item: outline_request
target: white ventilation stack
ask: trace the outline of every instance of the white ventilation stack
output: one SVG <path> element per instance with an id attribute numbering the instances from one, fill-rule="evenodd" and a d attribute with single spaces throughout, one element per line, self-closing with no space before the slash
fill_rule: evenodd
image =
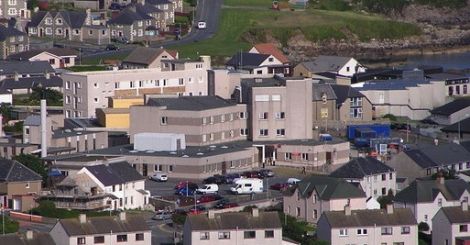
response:
<path id="1" fill-rule="evenodd" d="M 47 124 L 46 120 L 47 118 L 47 103 L 45 99 L 42 99 L 40 104 L 41 122 L 41 158 L 43 158 L 47 157 Z"/>

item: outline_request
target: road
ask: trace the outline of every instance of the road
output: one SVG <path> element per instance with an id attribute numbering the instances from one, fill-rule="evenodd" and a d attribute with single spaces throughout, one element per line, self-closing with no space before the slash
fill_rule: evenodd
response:
<path id="1" fill-rule="evenodd" d="M 165 47 L 165 48 L 177 45 L 181 45 L 188 44 L 201 41 L 212 37 L 216 32 L 219 24 L 219 20 L 220 12 L 222 6 L 223 0 L 199 0 L 196 9 L 195 24 L 199 21 L 205 21 L 207 24 L 207 29 L 202 29 L 192 28 L 192 31 L 181 39 L 179 40 L 168 40 L 161 42 L 153 43 L 149 46 L 153 47 Z M 96 47 L 92 47 L 88 48 L 84 47 L 82 49 L 82 58 L 105 58 L 109 56 L 113 56 L 122 54 L 124 55 L 129 53 L 136 47 L 135 45 L 123 46 L 119 51 L 112 51 L 96 50 Z"/>

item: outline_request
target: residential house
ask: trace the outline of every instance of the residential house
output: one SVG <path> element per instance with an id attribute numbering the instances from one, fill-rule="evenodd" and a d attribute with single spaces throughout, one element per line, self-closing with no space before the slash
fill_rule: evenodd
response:
<path id="1" fill-rule="evenodd" d="M 38 174 L 17 161 L 5 159 L 0 159 L 0 193 L 4 194 L 3 199 L 0 199 L 0 204 L 5 207 L 23 212 L 35 207 L 34 195 L 41 193 L 42 183 L 42 177 Z"/>
<path id="2" fill-rule="evenodd" d="M 429 119 L 441 125 L 451 125 L 456 123 L 470 116 L 470 99 L 458 99 L 453 101 L 439 107 L 435 108 L 431 111 L 431 115 Z"/>
<path id="3" fill-rule="evenodd" d="M 42 159 L 48 164 L 53 165 L 51 169 L 55 172 L 60 172 L 61 175 L 65 177 L 76 175 L 79 171 L 86 167 L 90 166 L 101 165 L 108 165 L 113 163 L 124 162 L 127 160 L 123 157 L 103 156 L 92 155 L 88 155 L 85 153 L 73 153 L 69 154 L 50 155 Z M 69 179 L 69 182 L 73 182 L 75 179 Z M 83 174 L 82 174 L 84 176 L 88 176 Z M 63 183 L 66 184 L 66 182 Z"/>
<path id="4" fill-rule="evenodd" d="M 104 26 L 92 26 L 91 24 L 90 11 L 88 10 L 85 12 L 63 10 L 58 12 L 52 11 L 40 11 L 35 14 L 28 25 L 28 33 L 30 36 L 41 37 L 46 37 L 54 39 L 64 39 L 79 42 L 87 42 L 95 44 L 105 44 L 110 42 L 110 34 L 108 28 Z"/>
<path id="5" fill-rule="evenodd" d="M 0 59 L 6 59 L 10 55 L 29 50 L 29 38 L 27 34 L 11 26 L 6 27 L 0 24 Z"/>
<path id="6" fill-rule="evenodd" d="M 55 243 L 49 233 L 45 232 L 35 232 L 31 230 L 28 230 L 24 233 L 15 233 L 0 235 L 0 244 L 17 245 L 55 245 Z"/>
<path id="7" fill-rule="evenodd" d="M 328 242 L 331 244 L 379 244 L 383 245 L 387 244 L 396 245 L 418 245 L 418 225 L 410 209 L 404 208 L 396 208 L 394 209 L 392 205 L 388 205 L 386 210 L 379 209 L 377 210 L 352 210 L 347 205 L 344 211 L 327 211 L 323 213 L 318 223 L 317 230 L 317 236 L 319 240 Z"/>
<path id="8" fill-rule="evenodd" d="M 29 19 L 30 17 L 30 12 L 28 9 L 27 4 L 27 0 L 10 0 L 6 1 L 2 1 L 2 3 L 0 6 L 0 18 L 11 19 L 11 18 L 20 19 Z"/>
<path id="9" fill-rule="evenodd" d="M 364 192 L 352 184 L 340 179 L 326 176 L 316 176 L 312 175 L 303 179 L 297 184 L 295 188 L 286 193 L 283 198 L 283 209 L 284 213 L 305 221 L 312 223 L 317 223 L 322 213 L 329 211 L 334 211 L 343 210 L 345 206 L 349 206 L 353 210 L 366 208 L 366 196 Z"/>
<path id="10" fill-rule="evenodd" d="M 14 78 L 15 76 L 22 77 L 26 77 L 43 76 L 47 73 L 55 73 L 54 69 L 51 66 L 48 62 L 42 61 L 36 61 L 32 62 L 28 61 L 0 61 L 0 67 L 3 67 L 0 71 L 0 80 L 7 78 Z"/>
<path id="11" fill-rule="evenodd" d="M 83 210 L 100 210 L 109 209 L 113 210 L 128 209 L 144 209 L 148 207 L 150 192 L 145 189 L 145 178 L 141 175 L 127 162 L 115 162 L 107 165 L 103 164 L 98 165 L 86 166 L 75 174 L 69 175 L 62 181 L 48 194 L 41 196 L 41 199 L 53 201 L 58 208 Z"/>
<path id="12" fill-rule="evenodd" d="M 122 61 L 121 65 L 122 69 L 131 69 L 154 68 L 161 68 L 162 60 L 171 60 L 178 59 L 178 53 L 176 52 L 168 51 L 162 48 L 137 47 Z"/>
<path id="13" fill-rule="evenodd" d="M 178 10 L 182 10 L 182 0 L 145 0 L 145 3 L 152 5 L 164 12 L 159 16 L 157 16 L 157 21 L 161 23 L 160 24 L 159 28 L 163 30 L 168 31 L 168 26 L 174 23 L 175 23 L 175 12 L 179 12 L 178 11 Z M 177 7 L 177 9 L 174 8 Z"/>
<path id="14" fill-rule="evenodd" d="M 254 53 L 270 55 L 274 56 L 274 57 L 285 65 L 290 65 L 290 62 L 288 58 L 272 43 L 261 43 L 254 45 L 249 51 L 249 53 Z M 283 74 L 290 75 L 292 74 L 292 69 L 293 68 L 289 67 L 284 68 L 286 69 L 283 73 Z"/>
<path id="15" fill-rule="evenodd" d="M 125 212 L 121 212 L 118 217 L 111 216 L 95 217 L 86 217 L 86 214 L 80 214 L 79 218 L 60 219 L 54 226 L 50 232 L 50 235 L 53 239 L 56 245 L 92 244 L 106 244 L 137 245 L 151 245 L 151 230 L 143 218 L 138 215 L 126 214 Z"/>
<path id="16" fill-rule="evenodd" d="M 468 202 L 462 202 L 461 206 L 449 207 L 442 207 L 432 219 L 432 225 L 433 229 L 432 236 L 432 244 L 435 245 L 446 244 L 451 245 L 468 244 L 470 241 L 470 233 L 469 229 L 470 223 L 470 212 L 468 209 Z"/>
<path id="17" fill-rule="evenodd" d="M 61 92 L 62 90 L 63 81 L 59 76 L 53 75 L 51 76 L 48 72 L 41 77 L 40 76 L 30 77 L 19 77 L 19 75 L 15 75 L 14 78 L 7 78 L 0 81 L 0 92 L 8 92 L 14 94 L 30 94 L 33 89 L 44 88 L 52 89 Z"/>
<path id="18" fill-rule="evenodd" d="M 392 168 L 383 163 L 375 158 L 369 157 L 355 158 L 334 171 L 330 175 L 331 177 L 340 178 L 354 184 L 358 184 L 365 193 L 367 197 L 372 197 L 377 200 L 381 196 L 385 196 L 390 192 L 396 195 L 396 171 Z"/>
<path id="19" fill-rule="evenodd" d="M 96 109 L 108 107 L 108 98 L 113 96 L 126 97 L 144 96 L 146 94 L 167 94 L 198 95 L 207 95 L 208 86 L 207 81 L 207 69 L 210 69 L 210 57 L 202 57 L 202 60 L 164 60 L 161 68 L 146 69 L 116 70 L 85 72 L 74 72 L 61 75 L 64 81 L 64 112 L 66 118 L 77 117 L 87 117 L 96 118 Z"/>
<path id="20" fill-rule="evenodd" d="M 78 51 L 73 49 L 65 48 L 50 48 L 52 49 L 40 50 L 31 50 L 24 52 L 19 53 L 8 56 L 8 60 L 29 61 L 45 61 L 49 62 L 54 69 L 61 68 L 71 67 L 75 65 L 75 62 L 78 56 Z"/>
<path id="21" fill-rule="evenodd" d="M 134 106 L 130 108 L 130 124 L 129 133 L 132 143 L 134 134 L 147 132 L 162 133 L 176 133 L 185 135 L 188 146 L 202 146 L 230 142 L 246 139 L 246 134 L 242 131 L 246 129 L 246 118 L 243 116 L 246 111 L 245 105 L 237 104 L 231 102 L 215 96 L 158 96 L 154 97 L 148 96 L 147 103 L 143 106 Z"/>
<path id="22" fill-rule="evenodd" d="M 115 39 L 126 39 L 132 42 L 149 41 L 156 37 L 158 34 L 157 30 L 162 27 L 157 26 L 156 19 L 154 16 L 161 15 L 161 10 L 149 4 L 141 5 L 143 4 L 136 4 L 130 6 L 123 10 L 116 16 L 107 22 L 111 31 L 111 37 Z"/>
<path id="23" fill-rule="evenodd" d="M 239 52 L 233 56 L 225 65 L 229 69 L 238 70 L 252 74 L 262 75 L 271 74 L 284 74 L 288 75 L 290 73 L 289 66 L 284 64 L 273 55 L 269 54 L 250 53 L 244 52 Z"/>
<path id="24" fill-rule="evenodd" d="M 308 77 L 312 77 L 316 73 L 330 72 L 344 77 L 352 77 L 356 73 L 360 73 L 366 71 L 365 67 L 358 62 L 358 61 L 351 57 L 327 56 L 322 55 L 312 59 L 314 60 L 299 63 L 298 65 L 294 67 L 294 76 Z"/>
<path id="25" fill-rule="evenodd" d="M 458 172 L 470 169 L 470 153 L 465 148 L 458 144 L 452 143 L 447 144 L 429 145 L 423 145 L 416 148 L 403 151 L 396 155 L 389 161 L 385 163 L 397 171 L 397 176 L 400 177 L 407 178 L 408 183 L 410 183 L 417 178 L 428 177 L 438 172 L 442 169 L 447 169 L 454 170 Z"/>
<path id="26" fill-rule="evenodd" d="M 465 141 L 470 139 L 470 118 L 466 113 L 463 119 L 462 117 L 462 120 L 455 123 L 451 125 L 441 128 L 441 131 L 445 133 L 447 138 L 451 138 L 451 136 L 454 140 L 454 142 L 458 142 Z"/>
<path id="27" fill-rule="evenodd" d="M 184 245 L 214 244 L 218 243 L 227 244 L 244 244 L 248 245 L 263 244 L 268 244 L 279 245 L 283 244 L 282 229 L 281 221 L 277 212 L 261 212 L 257 208 L 253 208 L 251 212 L 237 212 L 215 213 L 210 210 L 208 214 L 188 215 L 183 230 Z"/>
<path id="28" fill-rule="evenodd" d="M 462 202 L 468 203 L 470 192 L 470 185 L 464 181 L 459 179 L 449 179 L 445 180 L 441 175 L 435 180 L 415 180 L 407 187 L 397 193 L 394 199 L 394 207 L 411 209 L 418 223 L 424 222 L 432 229 L 432 219 L 442 207 L 460 207 Z"/>

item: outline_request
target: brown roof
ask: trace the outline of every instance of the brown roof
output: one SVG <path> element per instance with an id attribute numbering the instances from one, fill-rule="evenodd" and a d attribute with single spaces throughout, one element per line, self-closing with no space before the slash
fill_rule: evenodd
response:
<path id="1" fill-rule="evenodd" d="M 221 213 L 215 214 L 214 218 L 209 218 L 207 214 L 193 215 L 188 215 L 186 222 L 189 222 L 190 226 L 193 231 L 200 230 L 230 230 L 239 229 L 243 230 L 250 229 L 278 229 L 282 228 L 280 221 L 279 216 L 277 212 L 264 212 L 260 211 L 258 217 L 254 217 L 252 213 L 246 212 L 237 212 Z"/>
<path id="2" fill-rule="evenodd" d="M 65 56 L 76 56 L 78 55 L 78 51 L 73 49 L 67 48 L 62 48 L 54 47 L 56 48 L 46 49 L 30 50 L 14 54 L 9 56 L 8 59 L 13 60 L 27 60 L 35 56 L 44 52 L 48 52 L 49 53 L 60 57 Z"/>
<path id="3" fill-rule="evenodd" d="M 123 63 L 131 63 L 149 65 L 164 52 L 167 50 L 160 48 L 136 47 L 123 61 Z"/>
<path id="4" fill-rule="evenodd" d="M 386 210 L 381 209 L 373 210 L 352 210 L 350 215 L 346 215 L 344 211 L 328 211 L 324 212 L 322 216 L 327 219 L 327 223 L 328 222 L 332 228 L 353 227 L 361 227 L 382 226 L 416 225 L 417 222 L 411 210 L 407 208 L 394 208 L 393 213 L 388 214 Z"/>
<path id="5" fill-rule="evenodd" d="M 261 44 L 257 44 L 253 47 L 261 54 L 267 54 L 272 55 L 277 59 L 283 63 L 289 63 L 289 59 L 273 44 L 271 43 L 259 43 Z"/>
<path id="6" fill-rule="evenodd" d="M 176 50 L 166 50 L 174 59 L 178 59 L 178 51 Z"/>
<path id="7" fill-rule="evenodd" d="M 78 218 L 67 219 L 63 219 L 58 222 L 63 226 L 63 227 L 66 232 L 69 236 L 87 235 L 102 234 L 107 234 L 111 232 L 116 233 L 122 233 L 144 231 L 149 231 L 150 229 L 144 219 L 139 215 L 134 215 L 126 214 L 126 218 L 123 222 L 118 217 L 114 216 L 94 217 L 87 217 L 87 222 L 83 224 L 80 223 Z"/>
<path id="8" fill-rule="evenodd" d="M 49 234 L 50 233 L 42 233 L 34 232 L 33 234 L 33 238 L 29 240 L 27 239 L 25 234 L 16 234 L 18 233 L 4 235 L 0 235 L 0 244 L 11 245 L 54 245 L 55 243 Z"/>
<path id="9" fill-rule="evenodd" d="M 442 210 L 448 219 L 450 223 L 466 223 L 470 222 L 470 212 L 469 210 L 465 211 L 464 212 L 461 206 L 456 206 L 454 207 L 443 207 Z"/>

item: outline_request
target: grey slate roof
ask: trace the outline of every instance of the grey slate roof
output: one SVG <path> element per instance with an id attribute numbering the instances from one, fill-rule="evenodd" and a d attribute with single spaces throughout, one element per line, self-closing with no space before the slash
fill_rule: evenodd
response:
<path id="1" fill-rule="evenodd" d="M 330 85 L 332 88 L 337 98 L 337 104 L 339 104 L 344 103 L 347 99 L 357 97 L 366 97 L 356 89 L 352 87 L 347 85 L 332 84 Z"/>
<path id="2" fill-rule="evenodd" d="M 322 56 L 322 55 L 317 57 L 313 60 L 312 61 L 302 62 L 303 66 L 311 72 L 337 72 L 351 59 L 353 59 L 351 57 L 329 56 Z"/>
<path id="3" fill-rule="evenodd" d="M 239 52 L 233 56 L 232 57 L 226 64 L 227 66 L 240 67 L 257 67 L 261 65 L 261 63 L 265 61 L 270 55 L 253 53 L 242 52 L 242 53 Z"/>
<path id="4" fill-rule="evenodd" d="M 470 185 L 463 180 L 459 179 L 447 179 L 442 185 L 436 180 L 417 180 L 413 181 L 410 185 L 395 195 L 394 202 L 409 203 L 413 203 L 432 202 L 440 192 L 448 201 L 453 200 L 458 200 L 464 192 L 465 190 L 470 191 Z"/>
<path id="5" fill-rule="evenodd" d="M 129 163 L 125 162 L 118 162 L 116 163 L 111 163 L 108 165 L 103 165 L 103 164 L 91 166 L 86 166 L 85 168 L 99 180 L 103 185 L 108 186 L 119 184 L 123 184 L 128 182 L 141 180 L 146 179 L 136 171 Z"/>
<path id="6" fill-rule="evenodd" d="M 10 60 L 27 60 L 35 56 L 44 52 L 47 52 L 60 57 L 61 56 L 77 56 L 79 52 L 73 49 L 65 48 L 59 48 L 55 47 L 57 48 L 46 49 L 36 50 L 30 50 L 23 52 L 18 53 L 8 56 L 9 61 Z"/>
<path id="7" fill-rule="evenodd" d="M 468 151 L 470 152 L 470 141 L 462 141 L 464 142 L 460 142 L 460 145 Z M 470 121 L 469 122 L 470 124 Z"/>
<path id="8" fill-rule="evenodd" d="M 353 198 L 366 197 L 364 192 L 353 185 L 341 179 L 331 177 L 327 176 L 320 176 L 312 175 L 301 180 L 298 184 L 296 188 L 299 192 L 302 197 L 306 198 L 310 197 L 314 190 L 316 190 L 321 200 L 341 199 L 346 198 Z"/>
<path id="9" fill-rule="evenodd" d="M 55 243 L 49 233 L 42 233 L 34 232 L 33 235 L 33 239 L 29 240 L 27 239 L 25 234 L 18 234 L 16 233 L 12 234 L 0 235 L 0 244 L 11 245 L 54 245 Z"/>
<path id="10" fill-rule="evenodd" d="M 468 107 L 470 107 L 470 99 L 457 99 L 442 106 L 435 108 L 431 110 L 431 114 L 435 114 L 440 115 L 449 116 L 454 113 L 464 109 Z"/>
<path id="11" fill-rule="evenodd" d="M 165 51 L 165 49 L 159 48 L 138 47 L 137 47 L 121 62 L 126 63 L 131 63 L 149 65 Z"/>
<path id="12" fill-rule="evenodd" d="M 22 74 L 43 74 L 47 71 L 48 72 L 54 72 L 54 70 L 48 61 L 32 61 L 34 62 L 28 61 L 0 61 L 0 75 L 12 75 L 16 72 L 21 75 Z"/>
<path id="13" fill-rule="evenodd" d="M 147 15 L 155 13 L 163 12 L 163 11 L 151 4 L 145 3 L 144 5 L 139 3 L 140 4 L 136 4 L 132 5 L 135 6 L 136 12 L 142 15 Z"/>
<path id="14" fill-rule="evenodd" d="M 67 219 L 63 219 L 59 221 L 62 226 L 69 237 L 70 236 L 87 235 L 104 234 L 117 233 L 142 232 L 146 231 L 150 231 L 150 229 L 143 218 L 141 216 L 137 215 L 126 214 L 126 220 L 122 221 L 117 217 L 110 216 L 96 217 L 87 217 L 87 222 L 83 224 L 80 223 L 78 218 Z"/>
<path id="15" fill-rule="evenodd" d="M 337 97 L 331 85 L 327 84 L 313 84 L 312 100 L 315 101 L 322 101 L 322 98 L 323 94 L 326 94 L 327 100 L 337 100 Z"/>
<path id="16" fill-rule="evenodd" d="M 41 181 L 42 177 L 38 174 L 17 161 L 0 158 L 0 182 L 13 182 L 34 181 Z"/>
<path id="17" fill-rule="evenodd" d="M 388 80 L 376 80 L 364 82 L 363 86 L 361 87 L 356 87 L 359 91 L 376 90 L 405 90 L 410 87 L 416 87 L 422 84 L 429 84 L 430 82 L 429 80 L 421 79 L 392 79 Z"/>
<path id="18" fill-rule="evenodd" d="M 125 8 L 127 9 L 122 10 L 119 15 L 108 21 L 108 24 L 128 25 L 132 25 L 135 21 L 154 19 L 152 17 L 146 14 L 141 13 L 137 12 L 135 8 L 134 9 L 130 8 Z"/>
<path id="19" fill-rule="evenodd" d="M 465 148 L 458 144 L 452 143 L 447 144 L 431 145 L 422 146 L 419 148 L 405 151 L 403 152 L 407 155 L 421 167 L 423 168 L 427 168 L 446 165 L 453 164 L 461 163 L 470 161 L 470 153 Z"/>
<path id="20" fill-rule="evenodd" d="M 460 223 L 469 223 L 470 221 L 470 210 L 464 211 L 461 206 L 456 206 L 454 207 L 442 207 L 441 209 L 444 214 L 447 218 L 451 224 Z"/>
<path id="21" fill-rule="evenodd" d="M 258 217 L 254 217 L 251 213 L 247 212 L 237 212 L 219 213 L 215 214 L 214 218 L 210 219 L 206 214 L 192 215 L 188 215 L 186 220 L 190 225 L 192 231 L 205 231 L 228 230 L 232 230 L 269 229 L 281 229 L 282 227 L 280 221 L 279 216 L 277 212 L 264 212 L 260 211 Z"/>
<path id="22" fill-rule="evenodd" d="M 12 78 L 5 79 L 0 82 L 0 92 L 8 92 L 8 90 L 21 89 L 30 89 L 38 87 L 40 84 L 43 88 L 62 87 L 63 85 L 63 79 L 57 76 L 52 76 L 48 79 L 44 76 L 37 76 L 35 77 L 23 77 L 16 81 Z"/>
<path id="23" fill-rule="evenodd" d="M 0 25 L 0 41 L 4 41 L 8 38 L 14 36 L 24 36 L 27 34 L 15 28 L 11 27 L 6 27 L 2 25 Z"/>
<path id="24" fill-rule="evenodd" d="M 86 12 L 72 11 L 63 10 L 58 12 L 54 11 L 49 11 L 49 13 L 54 19 L 59 13 L 63 18 L 65 23 L 71 27 L 72 28 L 81 28 L 85 23 L 87 16 Z M 32 17 L 30 22 L 27 27 L 37 27 L 41 22 L 43 20 L 47 13 L 47 11 L 39 11 Z"/>
<path id="25" fill-rule="evenodd" d="M 470 132 L 470 117 L 460 121 L 460 123 L 458 122 L 448 126 L 441 129 L 441 131 L 445 132 L 449 132 L 458 133 L 459 131 L 459 129 L 462 134 L 469 134 Z"/>
<path id="26" fill-rule="evenodd" d="M 29 115 L 24 121 L 24 126 L 40 126 L 41 124 L 41 119 L 40 115 Z"/>
<path id="27" fill-rule="evenodd" d="M 381 209 L 369 210 L 352 210 L 350 215 L 346 215 L 344 211 L 327 211 L 322 214 L 326 219 L 332 228 L 363 227 L 386 226 L 417 225 L 417 222 L 411 210 L 407 208 L 394 208 L 393 213 L 388 214 L 386 210 Z"/>
<path id="28" fill-rule="evenodd" d="M 235 104 L 218 96 L 179 96 L 181 97 L 167 98 L 150 98 L 147 103 L 147 105 L 152 106 L 166 106 L 168 110 L 176 110 L 199 111 L 220 108 L 231 106 L 235 106 Z"/>
<path id="29" fill-rule="evenodd" d="M 361 179 L 366 176 L 387 173 L 394 172 L 394 169 L 388 166 L 375 158 L 369 157 L 361 158 L 355 158 L 351 160 L 347 163 L 331 173 L 330 176 L 335 178 L 356 179 Z"/>
<path id="30" fill-rule="evenodd" d="M 27 26 L 30 27 L 37 27 L 44 18 L 47 13 L 46 11 L 38 11 L 38 12 L 34 14 L 31 18 L 31 20 L 28 24 Z"/>

